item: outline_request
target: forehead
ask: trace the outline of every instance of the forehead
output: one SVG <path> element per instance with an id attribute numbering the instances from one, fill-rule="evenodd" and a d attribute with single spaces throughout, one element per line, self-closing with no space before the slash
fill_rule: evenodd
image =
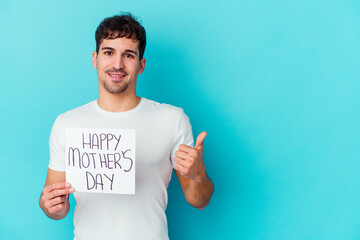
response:
<path id="1" fill-rule="evenodd" d="M 135 39 L 131 38 L 121 37 L 120 38 L 110 39 L 103 39 L 100 45 L 100 50 L 105 47 L 109 47 L 114 49 L 122 51 L 120 50 L 130 49 L 138 52 L 139 51 L 138 47 L 139 45 L 139 41 Z"/>

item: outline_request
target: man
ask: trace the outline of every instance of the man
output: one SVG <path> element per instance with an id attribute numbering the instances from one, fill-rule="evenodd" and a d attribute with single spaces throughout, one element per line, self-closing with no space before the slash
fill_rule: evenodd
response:
<path id="1" fill-rule="evenodd" d="M 203 142 L 207 132 L 202 132 L 197 138 L 195 147 L 193 139 L 191 126 L 188 118 L 181 108 L 155 102 L 136 95 L 137 76 L 144 71 L 146 61 L 143 57 L 146 43 L 146 35 L 145 30 L 134 18 L 131 14 L 125 14 L 103 19 L 96 31 L 96 51 L 93 52 L 92 59 L 93 66 L 97 69 L 99 90 L 99 98 L 87 104 L 59 115 L 53 126 L 50 137 L 50 162 L 45 185 L 40 200 L 40 206 L 48 217 L 55 219 L 63 219 L 69 211 L 68 195 L 73 193 L 77 203 L 74 215 L 75 239 L 168 239 L 167 221 L 165 214 L 167 203 L 167 189 L 173 167 L 186 199 L 192 206 L 201 209 L 205 207 L 209 202 L 214 189 L 212 181 L 207 176 L 203 160 Z M 135 179 L 136 193 L 132 195 L 77 192 L 65 179 L 65 131 L 67 127 L 78 128 L 136 129 L 136 174 Z"/>

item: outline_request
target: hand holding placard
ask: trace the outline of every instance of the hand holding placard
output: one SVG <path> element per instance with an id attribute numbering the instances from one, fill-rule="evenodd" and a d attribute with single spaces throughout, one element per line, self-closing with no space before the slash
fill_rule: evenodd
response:
<path id="1" fill-rule="evenodd" d="M 205 166 L 203 160 L 203 143 L 207 133 L 203 132 L 198 135 L 195 146 L 194 148 L 183 144 L 180 145 L 178 151 L 176 151 L 174 161 L 175 162 L 174 167 L 177 170 L 183 175 L 193 180 L 200 181 L 206 174 Z"/>
<path id="2" fill-rule="evenodd" d="M 46 211 L 52 215 L 59 216 L 59 218 L 61 218 L 60 216 L 64 214 L 62 213 L 67 210 L 66 207 L 66 203 L 68 199 L 68 195 L 74 192 L 74 190 L 69 183 L 62 182 L 60 183 L 55 183 L 44 187 L 43 192 L 41 198 L 44 207 L 44 211 Z"/>

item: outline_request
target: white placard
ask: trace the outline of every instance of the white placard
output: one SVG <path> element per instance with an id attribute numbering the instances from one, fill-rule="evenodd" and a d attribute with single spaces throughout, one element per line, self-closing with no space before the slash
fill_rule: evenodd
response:
<path id="1" fill-rule="evenodd" d="M 135 194 L 135 139 L 136 131 L 133 129 L 103 129 L 81 128 L 66 128 L 66 181 L 70 183 L 75 190 L 79 192 L 92 192 L 103 193 L 126 194 Z"/>

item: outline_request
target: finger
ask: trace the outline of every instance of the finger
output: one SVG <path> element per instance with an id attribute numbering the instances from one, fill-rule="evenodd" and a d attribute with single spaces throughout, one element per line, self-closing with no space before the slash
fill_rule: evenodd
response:
<path id="1" fill-rule="evenodd" d="M 193 149 L 193 148 L 187 145 L 183 144 L 179 145 L 179 149 L 178 147 L 179 151 L 181 151 L 187 153 L 191 152 Z"/>
<path id="2" fill-rule="evenodd" d="M 175 156 L 184 160 L 188 157 L 188 153 L 186 153 L 181 151 L 177 151 L 175 154 Z"/>
<path id="3" fill-rule="evenodd" d="M 198 147 L 202 148 L 204 140 L 207 134 L 204 130 L 203 132 L 201 132 L 198 136 L 196 141 L 195 148 L 200 148 Z"/>
<path id="4" fill-rule="evenodd" d="M 186 161 L 186 160 L 175 157 L 174 160 L 175 164 L 179 165 L 183 167 L 187 167 L 188 165 Z"/>
<path id="5" fill-rule="evenodd" d="M 196 162 L 198 154 L 198 153 L 196 152 L 200 150 L 193 150 L 196 151 L 193 155 L 184 153 L 179 151 L 177 152 L 176 152 L 175 156 L 174 161 L 177 162 L 183 166 L 189 168 Z"/>
<path id="6" fill-rule="evenodd" d="M 60 203 L 62 204 L 58 204 L 54 206 L 52 206 L 52 207 L 48 209 L 49 213 L 50 213 L 52 214 L 61 212 L 65 207 L 65 203 Z"/>
<path id="7" fill-rule="evenodd" d="M 184 173 L 186 170 L 187 169 L 182 166 L 178 164 L 175 164 L 174 167 L 174 169 L 180 172 L 182 176 L 183 174 L 184 176 Z"/>
<path id="8" fill-rule="evenodd" d="M 55 190 L 60 188 L 59 187 L 65 186 L 69 186 L 70 184 L 68 185 L 64 183 L 55 183 L 57 184 L 52 184 L 44 187 L 41 198 L 43 202 L 47 201 L 55 197 L 53 193 L 53 191 L 57 191 Z M 64 188 L 69 190 L 69 193 L 71 193 L 75 191 L 71 188 Z M 63 187 L 62 189 L 64 189 Z"/>
<path id="9" fill-rule="evenodd" d="M 55 198 L 61 196 L 69 194 L 74 192 L 74 189 L 72 188 L 67 188 L 65 189 L 56 189 L 50 192 L 50 194 L 51 198 Z"/>
<path id="10" fill-rule="evenodd" d="M 48 209 L 56 205 L 63 203 L 67 200 L 67 197 L 65 196 L 60 196 L 62 197 L 57 197 L 53 199 L 48 201 L 44 204 Z"/>
<path id="11" fill-rule="evenodd" d="M 189 178 L 190 176 L 190 170 L 187 168 L 180 165 L 176 165 L 178 166 L 174 166 L 175 170 L 177 170 L 182 175 Z"/>
<path id="12" fill-rule="evenodd" d="M 59 189 L 70 188 L 71 186 L 71 184 L 66 182 L 61 182 L 57 183 L 51 184 L 45 187 L 44 190 L 44 191 L 49 192 L 53 191 L 55 189 Z"/>

